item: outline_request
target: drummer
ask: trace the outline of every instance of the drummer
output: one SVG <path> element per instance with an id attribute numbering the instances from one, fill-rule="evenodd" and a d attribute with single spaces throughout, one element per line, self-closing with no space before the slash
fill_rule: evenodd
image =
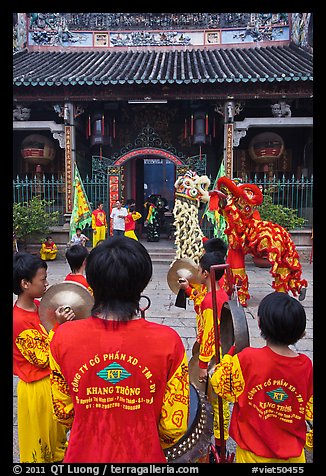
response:
<path id="1" fill-rule="evenodd" d="M 204 253 L 199 261 L 197 280 L 201 283 L 202 288 L 202 292 L 197 291 L 196 300 L 197 300 L 195 309 L 197 314 L 197 340 L 199 344 L 199 358 L 198 362 L 199 368 L 199 382 L 207 381 L 208 375 L 208 365 L 215 354 L 215 336 L 212 297 L 212 290 L 210 274 L 210 267 L 216 265 L 225 264 L 225 255 L 222 249 L 222 252 L 215 251 Z M 219 282 L 224 274 L 224 267 L 215 271 L 216 283 L 215 281 L 218 318 L 218 324 L 220 321 L 220 317 L 223 304 L 229 300 L 229 296 L 224 289 L 220 288 Z M 214 411 L 214 431 L 216 451 L 220 454 L 221 437 L 220 432 L 218 404 L 217 398 L 210 403 L 212 403 Z M 223 400 L 224 430 L 224 441 L 229 437 L 228 429 L 230 418 L 229 406 L 227 400 Z M 179 280 L 180 289 L 189 289 L 190 285 L 188 280 L 183 278 Z"/>
<path id="2" fill-rule="evenodd" d="M 51 343 L 51 357 L 53 405 L 56 417 L 71 430 L 67 452 L 63 463 L 167 463 L 164 450 L 173 445 L 187 432 L 189 412 L 189 378 L 186 352 L 180 336 L 170 327 L 142 319 L 139 309 L 141 294 L 148 284 L 152 275 L 152 262 L 147 250 L 140 242 L 123 236 L 114 236 L 108 238 L 90 252 L 86 262 L 86 278 L 93 291 L 94 303 L 91 317 L 60 326 Z"/>
<path id="3" fill-rule="evenodd" d="M 201 321 L 200 305 L 205 297 L 207 292 L 207 288 L 206 284 L 201 283 L 197 284 L 192 283 L 187 280 L 185 281 L 182 279 L 179 281 L 180 289 L 184 289 L 186 295 L 189 299 L 193 301 L 194 305 L 194 309 L 196 313 L 196 321 L 197 333 L 196 338 L 197 346 L 200 342 L 203 330 L 203 325 Z M 209 239 L 204 236 L 203 241 L 204 253 L 209 252 L 213 252 L 215 251 L 219 253 L 225 258 L 227 251 L 227 245 L 221 238 L 215 237 Z M 224 282 L 225 274 L 223 274 L 219 281 L 219 287 L 224 288 Z"/>
<path id="4" fill-rule="evenodd" d="M 54 420 L 52 406 L 50 384 L 49 351 L 49 344 L 57 325 L 48 333 L 41 323 L 38 312 L 39 300 L 45 292 L 48 284 L 47 279 L 47 263 L 39 257 L 29 253 L 19 252 L 13 256 L 13 291 L 18 297 L 13 308 L 13 373 L 19 377 L 17 389 L 18 437 L 21 463 L 45 463 L 60 462 L 63 458 L 66 448 L 66 428 Z M 74 316 L 73 310 L 56 310 L 56 317 L 71 320 Z"/>

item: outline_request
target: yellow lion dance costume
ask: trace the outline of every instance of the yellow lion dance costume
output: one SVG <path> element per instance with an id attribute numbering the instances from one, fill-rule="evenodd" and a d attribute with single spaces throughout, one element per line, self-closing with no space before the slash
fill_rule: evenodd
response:
<path id="1" fill-rule="evenodd" d="M 175 197 L 175 203 L 173 211 L 175 231 L 175 238 L 176 252 L 175 259 L 186 258 L 191 258 L 197 265 L 203 252 L 203 241 L 204 235 L 200 227 L 198 215 L 198 210 L 201 202 L 206 204 L 210 199 L 208 189 L 210 185 L 210 180 L 206 175 L 200 176 L 194 171 L 189 170 L 182 176 L 177 179 L 174 185 L 176 190 Z"/>

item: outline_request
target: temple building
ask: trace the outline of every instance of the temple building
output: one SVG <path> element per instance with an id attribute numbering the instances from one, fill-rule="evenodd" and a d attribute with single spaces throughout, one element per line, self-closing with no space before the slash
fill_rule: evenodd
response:
<path id="1" fill-rule="evenodd" d="M 299 195 L 307 182 L 312 193 L 313 162 L 313 42 L 312 13 L 15 13 L 13 21 L 14 42 L 13 51 L 13 164 L 14 178 L 31 182 L 37 176 L 56 185 L 56 205 L 61 213 L 61 226 L 66 229 L 72 209 L 74 167 L 77 165 L 92 205 L 101 198 L 108 213 L 116 200 L 135 199 L 139 211 L 149 195 L 158 194 L 165 198 L 169 209 L 173 208 L 175 178 L 189 168 L 209 176 L 213 185 L 222 165 L 227 176 L 241 180 L 277 183 L 296 183 Z M 308 227 L 312 227 L 312 194 L 299 211 L 306 218 Z"/>

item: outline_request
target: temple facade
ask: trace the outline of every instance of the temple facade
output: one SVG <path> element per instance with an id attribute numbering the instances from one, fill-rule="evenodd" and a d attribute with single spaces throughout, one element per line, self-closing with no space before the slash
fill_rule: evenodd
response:
<path id="1" fill-rule="evenodd" d="M 169 209 L 173 208 L 175 178 L 189 168 L 210 176 L 212 184 L 223 166 L 227 176 L 241 180 L 294 181 L 313 178 L 313 68 L 312 13 L 16 13 L 13 20 L 13 128 L 14 132 L 13 163 L 14 176 L 32 181 L 35 176 L 62 183 L 56 199 L 62 213 L 61 227 L 67 226 L 72 209 L 74 168 L 76 164 L 83 179 L 94 183 L 89 196 L 95 208 L 95 199 L 102 199 L 108 213 L 115 200 L 135 199 L 137 208 L 141 209 L 148 196 L 158 194 L 165 198 Z M 308 202 L 303 210 L 308 225 L 312 227 L 312 203 Z"/>

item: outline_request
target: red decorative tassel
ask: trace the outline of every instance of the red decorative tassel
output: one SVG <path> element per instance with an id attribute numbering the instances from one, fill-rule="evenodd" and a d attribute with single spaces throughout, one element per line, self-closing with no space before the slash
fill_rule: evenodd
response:
<path id="1" fill-rule="evenodd" d="M 208 114 L 206 114 L 205 117 L 205 134 L 208 135 Z"/>
<path id="2" fill-rule="evenodd" d="M 101 128 L 101 134 L 104 138 L 105 133 L 104 135 L 104 115 L 102 115 Z"/>
<path id="3" fill-rule="evenodd" d="M 184 126 L 184 139 L 188 138 L 187 137 L 187 120 L 185 117 Z"/>
<path id="4" fill-rule="evenodd" d="M 88 137 L 92 136 L 91 135 L 91 119 L 89 114 L 88 121 Z"/>
<path id="5" fill-rule="evenodd" d="M 194 128 L 194 117 L 192 113 L 191 117 L 190 132 L 191 136 L 193 136 Z"/>
<path id="6" fill-rule="evenodd" d="M 115 118 L 113 118 L 113 129 L 112 134 L 114 140 L 116 136 L 116 129 L 115 122 Z"/>
<path id="7" fill-rule="evenodd" d="M 199 159 L 202 160 L 201 145 L 199 145 Z"/>

